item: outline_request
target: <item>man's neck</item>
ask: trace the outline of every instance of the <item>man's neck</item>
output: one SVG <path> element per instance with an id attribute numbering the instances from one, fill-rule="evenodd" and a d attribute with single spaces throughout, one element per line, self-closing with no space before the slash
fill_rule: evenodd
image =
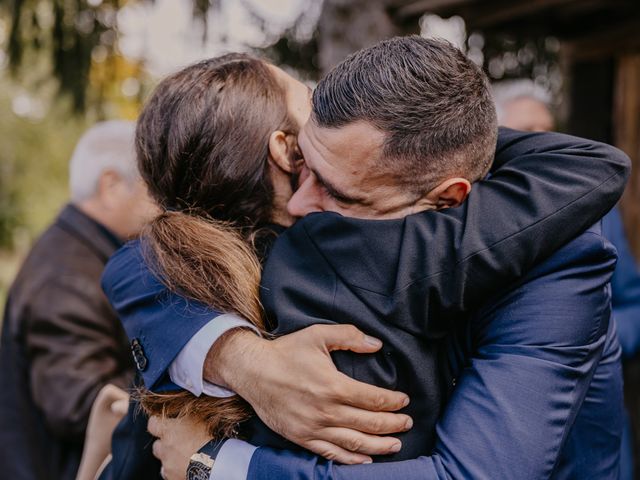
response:
<path id="1" fill-rule="evenodd" d="M 72 205 L 92 220 L 108 231 L 117 238 L 121 240 L 127 240 L 119 231 L 118 226 L 113 224 L 113 223 L 108 216 L 104 214 L 104 208 L 93 199 L 88 199 L 88 200 L 77 202 L 72 202 Z"/>

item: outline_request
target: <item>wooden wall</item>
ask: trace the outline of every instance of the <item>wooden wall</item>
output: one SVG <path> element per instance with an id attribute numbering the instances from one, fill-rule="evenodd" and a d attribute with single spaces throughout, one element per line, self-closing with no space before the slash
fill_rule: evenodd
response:
<path id="1" fill-rule="evenodd" d="M 624 53 L 616 59 L 613 118 L 613 142 L 631 157 L 633 164 L 631 177 L 621 204 L 627 235 L 636 257 L 640 259 L 640 51 L 632 53 Z"/>
<path id="2" fill-rule="evenodd" d="M 568 84 L 568 113 L 567 129 L 570 133 L 610 143 L 620 148 L 630 156 L 632 161 L 632 175 L 620 205 L 628 239 L 637 259 L 640 260 L 640 20 L 634 18 L 603 28 L 598 32 L 586 32 L 581 36 L 563 42 L 562 61 Z"/>

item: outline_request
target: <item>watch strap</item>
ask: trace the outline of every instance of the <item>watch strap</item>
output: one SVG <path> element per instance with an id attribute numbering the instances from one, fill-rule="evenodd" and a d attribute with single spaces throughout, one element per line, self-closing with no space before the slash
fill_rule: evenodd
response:
<path id="1" fill-rule="evenodd" d="M 211 471 L 215 463 L 217 456 L 225 442 L 225 440 L 212 440 L 200 448 L 198 452 L 191 456 L 187 472 L 187 480 L 210 480 Z"/>

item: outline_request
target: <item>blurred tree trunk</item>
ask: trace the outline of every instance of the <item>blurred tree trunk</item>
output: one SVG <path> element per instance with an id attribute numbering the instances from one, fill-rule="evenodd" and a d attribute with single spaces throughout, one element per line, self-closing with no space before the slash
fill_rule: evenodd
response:
<path id="1" fill-rule="evenodd" d="M 322 75 L 326 73 L 334 66 L 351 53 L 371 45 L 383 39 L 402 34 L 413 33 L 402 29 L 393 22 L 389 12 L 390 0 L 325 0 L 318 24 L 317 36 L 318 42 L 318 65 Z M 418 26 L 416 21 L 416 32 Z"/>

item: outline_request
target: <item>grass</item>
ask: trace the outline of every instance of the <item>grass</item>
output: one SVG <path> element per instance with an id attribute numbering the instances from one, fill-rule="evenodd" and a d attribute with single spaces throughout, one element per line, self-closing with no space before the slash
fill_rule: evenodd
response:
<path id="1" fill-rule="evenodd" d="M 24 257 L 24 253 L 18 252 L 0 251 L 0 311 L 4 312 L 4 308 L 9 287 L 15 276 Z M 2 317 L 0 315 L 0 325 L 2 321 Z"/>

